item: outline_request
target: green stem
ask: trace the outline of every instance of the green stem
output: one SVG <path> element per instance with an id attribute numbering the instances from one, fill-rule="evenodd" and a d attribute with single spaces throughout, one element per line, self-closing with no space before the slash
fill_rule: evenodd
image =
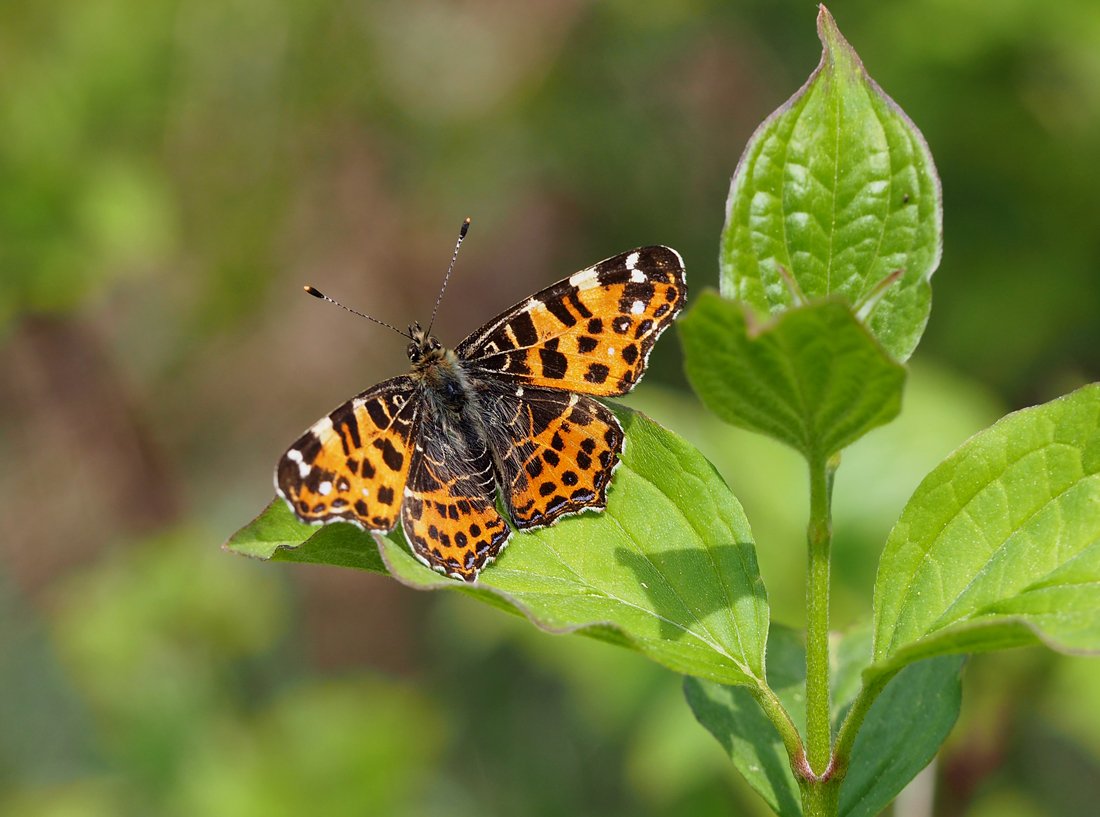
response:
<path id="1" fill-rule="evenodd" d="M 787 752 L 790 764 L 799 780 L 811 774 L 807 765 L 800 735 L 789 714 L 774 692 L 765 682 L 750 690 L 759 705 L 779 733 Z"/>
<path id="2" fill-rule="evenodd" d="M 823 775 L 828 768 L 832 752 L 830 716 L 829 665 L 829 601 L 831 532 L 831 499 L 833 480 L 837 462 L 816 457 L 810 460 L 810 518 L 808 528 L 807 630 L 806 675 L 807 717 L 807 754 L 810 767 L 817 776 Z"/>
<path id="3" fill-rule="evenodd" d="M 800 780 L 800 790 L 802 801 L 802 809 L 805 817 L 835 817 L 838 813 L 840 779 L 831 778 L 825 781 L 814 781 Z"/>
<path id="4" fill-rule="evenodd" d="M 891 679 L 897 674 L 898 670 L 892 670 L 876 675 L 869 680 L 865 675 L 864 684 L 848 712 L 838 733 L 835 749 L 835 766 L 841 777 L 847 768 L 856 736 L 872 704 Z"/>

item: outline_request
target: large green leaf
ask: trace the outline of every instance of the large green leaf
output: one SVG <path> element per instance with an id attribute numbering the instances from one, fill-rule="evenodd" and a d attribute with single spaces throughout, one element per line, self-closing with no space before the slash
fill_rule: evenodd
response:
<path id="1" fill-rule="evenodd" d="M 940 260 L 942 222 L 941 191 L 931 155 L 917 127 L 869 77 L 857 55 L 841 34 L 823 6 L 817 23 L 824 54 L 804 87 L 760 126 L 745 149 L 732 180 L 720 253 L 722 294 L 748 303 L 765 314 L 783 310 L 793 299 L 780 270 L 785 268 L 808 298 L 839 294 L 855 305 L 873 293 L 891 274 L 901 270 L 901 280 L 889 287 L 869 318 L 870 329 L 895 359 L 906 360 L 918 342 L 930 311 L 930 278 Z"/>
<path id="2" fill-rule="evenodd" d="M 229 541 L 229 549 L 251 556 L 379 569 L 379 548 L 386 570 L 407 585 L 423 589 L 455 589 L 526 616 L 536 625 L 554 632 L 576 631 L 628 645 L 676 671 L 736 684 L 761 682 L 768 625 L 768 608 L 748 524 L 740 505 L 710 463 L 688 443 L 639 414 L 617 408 L 627 434 L 627 446 L 612 482 L 606 511 L 562 520 L 550 528 L 515 535 L 503 554 L 471 585 L 438 575 L 413 558 L 398 530 L 375 541 L 346 523 L 314 528 L 297 523 L 279 500 Z"/>
<path id="3" fill-rule="evenodd" d="M 781 736 L 747 689 L 688 677 L 684 683 L 685 696 L 696 718 L 721 744 L 738 770 L 749 784 L 780 817 L 798 817 L 802 814 L 800 794 Z M 767 681 L 800 731 L 805 732 L 805 653 L 800 634 L 791 628 L 773 625 L 768 638 L 767 665 Z"/>
<path id="4" fill-rule="evenodd" d="M 906 667 L 889 683 L 871 707 L 856 738 L 847 772 L 840 789 L 839 810 L 840 817 L 873 817 L 881 812 L 933 758 L 957 720 L 961 704 L 961 672 L 965 658 L 961 656 L 941 656 Z"/>
<path id="5" fill-rule="evenodd" d="M 879 813 L 932 758 L 956 721 L 961 701 L 961 656 L 948 656 L 909 666 L 892 679 L 872 706 L 855 741 L 847 774 L 841 785 L 839 813 L 844 817 L 869 817 Z M 780 736 L 747 689 L 690 678 L 685 680 L 685 695 L 698 721 L 719 740 L 742 775 L 780 817 L 802 815 L 799 790 Z M 767 680 L 798 728 L 805 732 L 805 650 L 799 634 L 788 628 L 773 626 L 768 639 Z M 835 645 L 831 716 L 835 729 L 859 691 L 858 678 L 870 659 L 870 632 L 865 628 L 842 637 Z"/>
<path id="6" fill-rule="evenodd" d="M 1094 384 L 1050 403 L 1011 414 L 963 445 L 920 484 L 890 535 L 880 564 L 875 593 L 875 669 L 886 670 L 929 655 L 1000 648 L 1039 641 L 1064 651 L 1100 651 L 1100 385 Z"/>
<path id="7" fill-rule="evenodd" d="M 721 418 L 733 424 L 771 436 L 801 451 L 809 459 L 823 460 L 855 441 L 868 431 L 893 419 L 899 413 L 905 372 L 875 341 L 846 305 L 833 300 L 792 308 L 763 326 L 755 326 L 743 307 L 712 292 L 703 293 L 679 324 L 688 379 L 707 407 Z"/>

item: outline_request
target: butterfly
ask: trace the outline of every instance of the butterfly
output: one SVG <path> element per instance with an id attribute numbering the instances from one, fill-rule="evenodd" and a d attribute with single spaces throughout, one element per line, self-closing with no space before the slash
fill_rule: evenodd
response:
<path id="1" fill-rule="evenodd" d="M 613 412 L 593 398 L 627 394 L 643 375 L 652 346 L 684 306 L 688 287 L 680 254 L 664 246 L 648 246 L 619 254 L 557 282 L 502 313 L 449 350 L 417 323 L 407 331 L 410 372 L 367 389 L 316 422 L 282 455 L 275 472 L 276 490 L 300 519 L 311 524 L 349 522 L 371 532 L 389 532 L 399 521 L 413 554 L 423 563 L 444 574 L 470 582 L 502 551 L 514 528 L 522 531 L 551 525 L 564 516 L 605 508 L 607 490 L 625 443 L 624 432 Z"/>

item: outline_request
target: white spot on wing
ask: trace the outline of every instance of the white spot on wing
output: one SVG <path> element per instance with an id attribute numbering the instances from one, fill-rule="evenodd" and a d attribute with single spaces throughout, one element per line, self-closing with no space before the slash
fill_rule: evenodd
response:
<path id="1" fill-rule="evenodd" d="M 322 442 L 328 434 L 333 431 L 333 425 L 330 417 L 326 415 L 314 424 L 310 429 Z"/>
<path id="2" fill-rule="evenodd" d="M 615 347 L 608 347 L 608 355 L 610 356 L 614 356 L 616 351 Z"/>
<path id="3" fill-rule="evenodd" d="M 642 314 L 645 309 L 645 302 L 638 300 L 632 303 L 631 312 L 634 314 Z"/>
<path id="4" fill-rule="evenodd" d="M 361 487 L 361 492 L 364 497 L 369 496 L 369 489 L 366 487 Z"/>
<path id="5" fill-rule="evenodd" d="M 598 284 L 598 278 L 593 268 L 589 268 L 570 275 L 568 282 L 579 290 L 589 289 Z"/>
<path id="6" fill-rule="evenodd" d="M 625 263 L 627 268 L 634 271 L 641 255 L 637 252 L 632 252 L 627 258 Z M 637 279 L 632 276 L 632 280 L 639 280 Z"/>
<path id="7" fill-rule="evenodd" d="M 517 387 L 515 394 L 516 397 L 522 397 L 524 393 L 524 391 L 522 387 Z"/>
<path id="8" fill-rule="evenodd" d="M 630 278 L 631 281 L 637 283 L 643 283 L 647 281 L 645 273 L 637 269 L 633 269 Z"/>
<path id="9" fill-rule="evenodd" d="M 330 481 L 323 481 L 318 486 L 318 491 L 322 496 L 326 496 L 331 493 L 333 486 Z"/>
<path id="10" fill-rule="evenodd" d="M 298 463 L 299 475 L 301 479 L 305 479 L 309 474 L 312 467 L 304 462 L 300 451 L 296 449 L 291 449 L 286 452 L 286 458 L 294 462 Z"/>

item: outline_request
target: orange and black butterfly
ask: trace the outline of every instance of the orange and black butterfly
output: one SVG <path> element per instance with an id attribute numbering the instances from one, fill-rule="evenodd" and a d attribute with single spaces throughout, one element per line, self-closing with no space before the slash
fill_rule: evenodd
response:
<path id="1" fill-rule="evenodd" d="M 408 331 L 411 371 L 363 391 L 314 424 L 282 455 L 275 472 L 276 489 L 300 519 L 309 523 L 349 522 L 376 533 L 390 531 L 399 521 L 416 558 L 438 571 L 471 582 L 508 542 L 512 528 L 524 530 L 550 525 L 565 515 L 605 508 L 607 487 L 624 446 L 624 433 L 613 412 L 592 397 L 615 397 L 629 392 L 643 375 L 651 347 L 684 306 L 687 290 L 682 258 L 670 247 L 650 246 L 617 255 L 559 281 L 491 320 L 450 350 L 415 323 Z"/>

